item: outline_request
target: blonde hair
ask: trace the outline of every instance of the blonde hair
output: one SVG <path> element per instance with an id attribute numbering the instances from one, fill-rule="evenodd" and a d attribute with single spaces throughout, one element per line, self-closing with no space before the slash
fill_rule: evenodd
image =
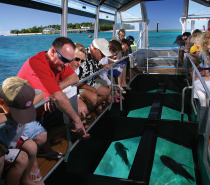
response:
<path id="1" fill-rule="evenodd" d="M 202 33 L 198 33 L 194 35 L 192 35 L 191 42 L 198 44 L 199 44 L 200 41 L 202 37 Z"/>
<path id="2" fill-rule="evenodd" d="M 208 47 L 209 44 L 210 46 L 210 32 L 207 32 L 203 33 L 203 35 L 200 41 L 200 49 L 202 54 L 206 54 L 207 58 L 207 61 L 209 64 L 210 60 L 210 53 Z"/>
<path id="3" fill-rule="evenodd" d="M 120 33 L 125 34 L 125 29 L 120 29 L 118 32 L 118 36 L 120 36 Z"/>
<path id="4" fill-rule="evenodd" d="M 76 47 L 75 49 L 75 53 L 77 53 L 79 51 L 83 52 L 85 55 L 85 59 L 87 56 L 87 54 L 85 48 L 82 44 L 76 43 L 74 43 Z"/>

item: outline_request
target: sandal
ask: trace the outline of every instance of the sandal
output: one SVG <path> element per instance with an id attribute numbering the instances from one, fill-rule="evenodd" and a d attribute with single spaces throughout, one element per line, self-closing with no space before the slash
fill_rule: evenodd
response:
<path id="1" fill-rule="evenodd" d="M 119 95 L 115 95 L 114 97 L 120 99 L 120 96 Z M 122 95 L 122 100 L 124 100 L 124 97 Z"/>
<path id="2" fill-rule="evenodd" d="M 88 113 L 85 118 L 85 120 L 89 123 L 93 123 L 95 121 L 95 117 L 93 116 Z"/>
<path id="3" fill-rule="evenodd" d="M 38 174 L 40 173 L 40 168 L 39 170 L 38 168 L 37 173 L 32 173 L 31 171 L 30 175 L 32 175 L 36 177 L 36 179 L 32 181 L 41 181 L 42 180 L 42 176 L 38 178 Z"/>
<path id="4" fill-rule="evenodd" d="M 58 159 L 62 157 L 62 153 L 54 150 L 51 151 L 46 153 L 47 152 L 41 152 L 37 153 L 38 158 L 39 157 L 42 157 L 52 159 Z"/>
<path id="5" fill-rule="evenodd" d="M 85 121 L 83 121 L 83 125 L 85 129 L 85 130 L 89 128 L 91 126 Z"/>
<path id="6" fill-rule="evenodd" d="M 114 96 L 114 103 L 119 103 L 120 101 L 118 97 Z"/>
<path id="7" fill-rule="evenodd" d="M 95 111 L 96 115 L 100 116 L 99 115 L 103 112 L 103 109 L 98 107 L 94 109 L 96 110 Z"/>
<path id="8" fill-rule="evenodd" d="M 102 109 L 105 109 L 107 106 L 106 102 L 104 100 L 101 105 L 102 105 Z"/>

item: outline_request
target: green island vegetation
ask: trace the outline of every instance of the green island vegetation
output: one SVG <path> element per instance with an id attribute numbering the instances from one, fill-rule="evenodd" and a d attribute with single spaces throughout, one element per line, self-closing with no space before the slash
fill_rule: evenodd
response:
<path id="1" fill-rule="evenodd" d="M 41 26 L 39 27 L 35 26 L 27 29 L 23 29 L 19 30 L 18 29 L 12 30 L 10 32 L 11 34 L 26 33 L 42 33 L 42 31 L 46 28 L 52 28 L 56 30 L 60 30 L 60 25 L 56 24 L 58 25 L 53 25 L 43 26 L 45 27 Z M 70 29 L 78 29 L 82 27 L 88 27 L 92 28 L 94 26 L 92 22 L 88 22 L 84 23 L 84 22 L 82 23 L 74 23 L 76 24 L 69 23 L 67 24 L 67 28 Z M 113 24 L 101 23 L 99 23 L 99 29 L 100 31 L 104 31 L 113 30 Z M 136 28 L 132 25 L 128 24 L 125 24 L 123 25 L 125 29 L 134 29 Z M 119 26 L 118 24 L 117 28 Z"/>

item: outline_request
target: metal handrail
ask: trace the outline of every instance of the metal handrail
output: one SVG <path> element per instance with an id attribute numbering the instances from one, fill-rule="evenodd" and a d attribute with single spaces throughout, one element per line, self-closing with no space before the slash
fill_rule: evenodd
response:
<path id="1" fill-rule="evenodd" d="M 106 70 L 106 68 L 103 68 L 89 76 L 81 80 L 77 83 L 71 86 L 73 87 L 78 85 L 86 81 L 90 78 L 92 78 L 92 77 L 97 75 L 101 72 Z M 40 102 L 35 105 L 35 108 L 37 108 L 41 106 L 50 101 L 50 98 L 47 98 L 47 99 Z M 129 55 L 125 57 L 123 57 L 123 58 L 118 61 L 120 62 L 113 63 L 109 65 L 112 67 L 114 66 L 117 65 L 117 63 L 119 63 L 129 57 Z M 2 123 L 1 125 L 0 123 L 0 129 L 1 129 L 6 126 L 6 123 Z M 134 53 L 136 53 L 135 51 Z"/>
<path id="2" fill-rule="evenodd" d="M 136 51 L 138 50 L 137 47 L 138 49 L 138 44 L 139 44 L 141 39 L 142 39 L 143 36 L 145 31 L 146 31 L 147 27 L 146 26 L 144 30 L 140 32 L 140 36 L 136 44 Z"/>
<path id="3" fill-rule="evenodd" d="M 195 76 L 195 72 L 196 72 L 203 87 L 206 92 L 206 105 L 209 106 L 210 94 L 209 89 L 207 87 L 205 82 L 200 74 L 200 73 L 194 63 L 189 56 L 187 56 L 189 59 L 191 63 L 193 69 L 192 78 L 192 86 L 186 87 L 182 90 L 182 100 L 181 115 L 181 119 L 183 122 L 184 108 L 184 102 L 185 90 L 188 88 L 192 89 L 191 98 L 191 102 L 195 115 L 197 115 L 197 112 L 196 107 L 193 100 L 194 98 L 194 90 L 195 92 L 194 86 Z"/>
<path id="4" fill-rule="evenodd" d="M 194 84 L 195 74 L 196 71 L 197 75 L 198 76 L 201 83 L 203 87 L 206 92 L 206 98 L 207 96 L 206 100 L 207 106 L 209 106 L 210 92 L 206 85 L 205 80 L 204 82 L 203 78 L 197 68 L 194 63 L 190 58 L 190 57 L 187 56 L 189 59 L 192 65 L 193 69 L 193 73 L 192 80 L 193 84 Z M 194 87 L 193 85 L 193 90 L 194 88 Z"/>

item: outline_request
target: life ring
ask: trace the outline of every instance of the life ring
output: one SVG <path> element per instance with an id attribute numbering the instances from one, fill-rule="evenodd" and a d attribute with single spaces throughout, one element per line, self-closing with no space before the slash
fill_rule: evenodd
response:
<path id="1" fill-rule="evenodd" d="M 210 31 L 210 19 L 208 22 L 208 31 Z"/>
<path id="2" fill-rule="evenodd" d="M 90 38 L 92 38 L 92 35 L 87 36 Z"/>

